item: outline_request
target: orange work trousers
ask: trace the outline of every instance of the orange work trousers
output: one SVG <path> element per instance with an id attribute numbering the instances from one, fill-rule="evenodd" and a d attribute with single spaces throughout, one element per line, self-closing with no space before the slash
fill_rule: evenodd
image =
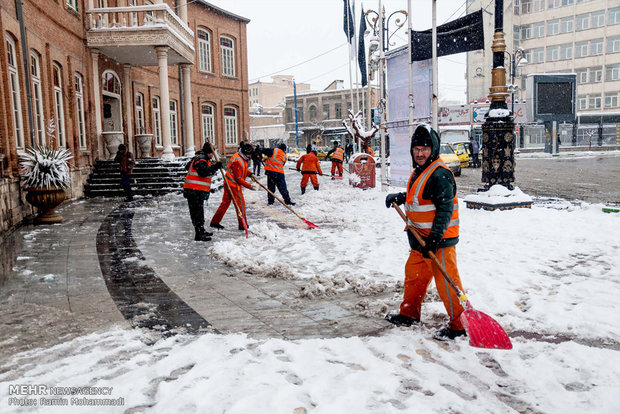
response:
<path id="1" fill-rule="evenodd" d="M 221 203 L 211 220 L 211 224 L 219 224 L 222 220 L 230 205 L 232 200 L 227 186 L 224 186 L 224 189 Z M 245 219 L 246 216 L 246 209 L 244 197 L 239 185 L 230 185 L 233 195 L 237 204 L 241 208 L 241 213 Z M 237 216 L 239 226 L 242 227 L 243 223 L 237 212 L 235 207 L 235 212 Z"/>
<path id="2" fill-rule="evenodd" d="M 400 308 L 400 313 L 411 318 L 420 319 L 422 303 L 430 283 L 433 278 L 440 297 L 450 318 L 450 328 L 454 330 L 464 330 L 463 326 L 459 318 L 464 309 L 460 303 L 457 294 L 447 281 L 432 259 L 425 259 L 419 251 L 411 250 L 410 255 L 405 267 L 404 298 Z M 455 246 L 445 247 L 436 251 L 436 257 L 459 288 L 463 291 L 457 267 Z"/>
<path id="3" fill-rule="evenodd" d="M 343 166 L 341 162 L 336 162 L 332 161 L 331 175 L 334 176 L 337 168 L 338 172 L 338 175 L 341 176 L 343 175 Z"/>
<path id="4" fill-rule="evenodd" d="M 301 184 L 300 183 L 301 188 L 305 188 L 306 187 L 309 180 L 310 180 L 314 188 L 318 188 L 319 187 L 319 183 L 317 178 L 317 174 L 308 174 L 302 173 L 302 177 Z"/>

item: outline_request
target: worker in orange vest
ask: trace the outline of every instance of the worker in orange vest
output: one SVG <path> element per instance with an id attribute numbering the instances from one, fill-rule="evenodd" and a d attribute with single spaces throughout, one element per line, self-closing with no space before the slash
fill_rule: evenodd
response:
<path id="1" fill-rule="evenodd" d="M 246 177 L 253 175 L 248 167 L 248 161 L 252 154 L 253 148 L 251 144 L 241 143 L 239 150 L 228 161 L 225 179 L 229 186 L 224 185 L 224 189 L 221 203 L 211 220 L 210 227 L 221 229 L 225 228 L 220 224 L 222 219 L 230 205 L 233 197 L 241 210 L 241 215 L 246 218 L 246 211 L 245 200 L 242 192 L 242 188 L 247 188 L 251 190 L 256 190 L 256 187 L 246 182 Z M 244 230 L 242 218 L 237 215 L 239 230 Z"/>
<path id="2" fill-rule="evenodd" d="M 330 157 L 332 164 L 331 173 L 332 179 L 338 178 L 341 179 L 343 174 L 343 169 L 344 151 L 342 147 L 340 146 L 338 141 L 334 141 L 334 147 L 327 153 L 326 157 Z M 337 169 L 339 175 L 335 175 Z"/>
<path id="3" fill-rule="evenodd" d="M 308 145 L 306 149 L 307 153 L 300 157 L 296 165 L 296 169 L 302 173 L 301 188 L 301 194 L 305 194 L 306 185 L 310 179 L 315 190 L 319 191 L 319 183 L 316 174 L 323 175 L 317 155 L 312 150 L 311 145 Z"/>
<path id="4" fill-rule="evenodd" d="M 214 152 L 209 142 L 205 142 L 202 148 L 196 154 L 186 165 L 187 174 L 183 186 L 183 195 L 187 200 L 192 224 L 195 230 L 195 241 L 207 241 L 211 240 L 212 233 L 207 232 L 204 228 L 204 202 L 209 199 L 212 176 L 221 168 L 222 164 L 211 160 Z"/>
<path id="5" fill-rule="evenodd" d="M 421 307 L 429 285 L 433 277 L 440 297 L 450 318 L 450 324 L 434 333 L 434 338 L 438 340 L 450 340 L 467 334 L 459 318 L 463 310 L 456 292 L 452 289 L 436 264 L 429 257 L 429 252 L 433 252 L 458 287 L 463 291 L 457 267 L 455 246 L 459 240 L 459 218 L 456 182 L 450 170 L 439 158 L 440 139 L 436 131 L 425 123 L 416 128 L 411 140 L 411 154 L 415 168 L 409 180 L 406 192 L 389 194 L 385 201 L 388 208 L 392 206 L 392 201 L 399 205 L 404 204 L 408 223 L 425 241 L 425 247 L 421 246 L 408 228 L 407 233 L 411 250 L 405 269 L 404 298 L 400 308 L 400 312 L 386 315 L 388 321 L 398 326 L 409 326 L 420 323 Z"/>
<path id="6" fill-rule="evenodd" d="M 271 193 L 274 193 L 277 188 L 287 205 L 296 205 L 291 200 L 286 183 L 284 171 L 284 166 L 287 159 L 286 146 L 283 142 L 277 148 L 265 148 L 261 150 L 268 158 L 265 162 L 265 173 L 267 176 L 267 182 L 269 191 L 267 195 L 268 203 L 271 206 L 274 202 L 274 198 Z"/>

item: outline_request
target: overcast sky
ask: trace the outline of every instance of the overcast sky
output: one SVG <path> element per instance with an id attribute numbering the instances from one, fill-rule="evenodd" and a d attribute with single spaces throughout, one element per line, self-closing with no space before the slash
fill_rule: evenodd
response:
<path id="1" fill-rule="evenodd" d="M 343 29 L 343 0 L 207 0 L 207 2 L 251 20 L 248 26 L 248 64 L 250 82 L 258 80 L 269 81 L 272 74 L 293 74 L 298 83 L 311 83 L 312 89 L 321 90 L 335 79 L 343 79 L 347 88 L 349 84 L 348 50 Z M 448 99 L 465 102 L 465 53 L 439 58 L 439 100 Z M 465 0 L 437 0 L 438 25 L 465 15 Z M 431 0 L 412 0 L 413 30 L 431 29 Z M 383 0 L 387 15 L 399 9 L 407 11 L 408 0 Z M 360 8 L 378 10 L 378 0 L 356 1 L 356 26 L 359 26 Z M 390 49 L 406 44 L 406 25 L 391 38 L 395 44 Z M 394 26 L 395 15 L 390 21 L 390 32 Z"/>

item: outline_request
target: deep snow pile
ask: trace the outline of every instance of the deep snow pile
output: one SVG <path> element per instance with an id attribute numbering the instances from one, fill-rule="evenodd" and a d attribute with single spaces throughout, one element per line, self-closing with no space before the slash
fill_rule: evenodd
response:
<path id="1" fill-rule="evenodd" d="M 169 338 L 148 346 L 143 342 L 147 332 L 115 330 L 82 337 L 49 349 L 33 350 L 16 356 L 11 364 L 0 369 L 0 407 L 7 412 L 8 384 L 20 383 L 71 386 L 112 386 L 112 398 L 124 397 L 123 408 L 106 408 L 106 412 L 179 412 L 275 413 L 394 412 L 447 412 L 480 413 L 515 412 L 582 412 L 611 413 L 620 411 L 620 334 L 618 329 L 620 262 L 620 215 L 602 213 L 600 205 L 557 203 L 551 206 L 491 212 L 460 207 L 461 239 L 457 249 L 461 279 L 473 305 L 498 320 L 508 330 L 542 335 L 533 339 L 513 338 L 514 349 L 506 352 L 471 348 L 464 338 L 447 345 L 430 340 L 430 328 L 392 329 L 377 337 L 283 341 L 279 339 L 255 340 L 240 334 Z M 317 283 L 317 278 L 354 283 L 369 288 L 401 283 L 408 250 L 403 223 L 393 209 L 384 208 L 385 193 L 378 190 L 359 191 L 342 182 L 321 181 L 321 191 L 292 195 L 298 203 L 295 209 L 323 229 L 281 228 L 268 219 L 251 221 L 250 237 L 215 241 L 209 253 L 231 264 L 266 274 L 272 272 Z M 441 303 L 425 303 L 422 319 L 445 314 Z M 246 192 L 249 208 L 264 208 L 264 193 Z M 100 412 L 92 408 L 63 407 L 61 412 Z M 219 203 L 219 195 L 210 199 L 210 215 Z M 289 188 L 296 188 L 298 177 L 288 176 Z M 227 213 L 228 224 L 234 223 L 232 213 Z"/>

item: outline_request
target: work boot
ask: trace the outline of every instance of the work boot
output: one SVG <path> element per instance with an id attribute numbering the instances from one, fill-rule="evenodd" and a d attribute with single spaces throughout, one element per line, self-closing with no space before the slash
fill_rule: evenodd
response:
<path id="1" fill-rule="evenodd" d="M 213 228 L 219 229 L 220 230 L 224 229 L 224 226 L 220 225 L 222 224 L 216 223 L 211 222 L 209 226 Z"/>
<path id="2" fill-rule="evenodd" d="M 306 188 L 305 187 L 301 187 L 301 193 L 302 195 L 305 194 Z"/>
<path id="3" fill-rule="evenodd" d="M 206 232 L 205 232 L 204 228 L 200 227 L 195 227 L 195 236 L 194 240 L 197 241 L 210 241 L 211 239 L 211 237 L 207 236 Z"/>
<path id="4" fill-rule="evenodd" d="M 290 205 L 294 205 L 293 206 L 297 204 L 295 203 L 290 200 L 284 204 Z"/>
<path id="5" fill-rule="evenodd" d="M 452 340 L 460 336 L 465 336 L 467 335 L 465 330 L 454 330 L 448 327 L 444 327 L 434 333 L 433 338 L 440 341 L 445 341 Z"/>
<path id="6" fill-rule="evenodd" d="M 315 191 L 319 191 L 319 186 L 317 186 L 315 187 L 314 188 Z"/>
<path id="7" fill-rule="evenodd" d="M 420 319 L 412 318 L 399 313 L 397 314 L 388 314 L 384 317 L 387 321 L 397 326 L 405 326 L 409 327 L 414 324 L 416 325 L 420 324 Z"/>

